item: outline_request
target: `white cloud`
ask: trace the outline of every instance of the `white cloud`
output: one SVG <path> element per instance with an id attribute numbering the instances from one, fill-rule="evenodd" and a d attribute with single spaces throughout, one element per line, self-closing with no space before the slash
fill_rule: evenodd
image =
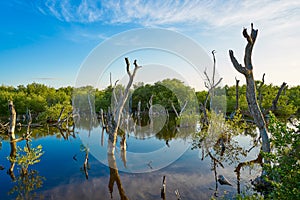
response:
<path id="1" fill-rule="evenodd" d="M 226 75 L 234 73 L 236 71 L 228 72 L 227 66 L 231 64 L 228 59 L 227 48 L 232 48 L 236 53 L 237 57 L 241 59 L 244 46 L 240 43 L 245 41 L 241 35 L 242 27 L 248 27 L 252 21 L 255 28 L 259 29 L 259 41 L 256 46 L 255 51 L 255 62 L 260 66 L 266 66 L 254 70 L 259 76 L 263 73 L 272 74 L 272 79 L 275 83 L 281 80 L 290 80 L 294 85 L 299 83 L 297 75 L 292 76 L 284 73 L 280 70 L 283 65 L 287 68 L 296 72 L 300 72 L 295 66 L 299 65 L 300 61 L 297 55 L 300 42 L 299 38 L 300 30 L 300 1 L 296 0 L 283 1 L 263 0 L 247 0 L 243 1 L 235 0 L 229 0 L 225 1 L 217 0 L 206 1 L 198 0 L 166 0 L 162 1 L 130 0 L 112 0 L 108 1 L 96 0 L 81 0 L 78 4 L 71 0 L 47 0 L 41 1 L 37 4 L 37 10 L 46 15 L 51 15 L 62 21 L 70 22 L 83 23 L 81 24 L 100 22 L 104 24 L 118 25 L 119 24 L 135 24 L 144 27 L 156 27 L 172 29 L 187 34 L 197 40 L 198 39 L 208 48 L 216 49 L 220 53 L 218 60 L 219 65 L 227 69 L 224 72 L 224 81 L 231 80 L 229 76 L 226 80 Z M 84 33 L 80 36 L 86 36 L 93 37 L 94 33 Z M 97 35 L 96 38 L 101 36 Z"/>
<path id="2" fill-rule="evenodd" d="M 261 1 L 235 1 L 237 0 L 224 1 L 216 0 L 207 2 L 207 1 L 170 0 L 160 1 L 147 1 L 143 0 L 125 1 L 116 0 L 108 1 L 83 0 L 78 4 L 73 4 L 71 0 L 48 0 L 44 3 L 38 3 L 38 8 L 41 12 L 50 14 L 63 21 L 72 22 L 89 23 L 101 21 L 107 23 L 135 23 L 144 26 L 164 26 L 181 23 L 190 24 L 195 24 L 202 22 L 207 25 L 213 27 L 247 24 L 252 20 L 273 22 L 271 21 L 291 21 L 295 22 L 299 21 L 300 1 L 275 1 L 269 0 Z"/>

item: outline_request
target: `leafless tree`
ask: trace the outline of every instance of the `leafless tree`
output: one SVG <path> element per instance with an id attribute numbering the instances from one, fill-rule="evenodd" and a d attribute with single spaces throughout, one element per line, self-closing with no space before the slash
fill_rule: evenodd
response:
<path id="1" fill-rule="evenodd" d="M 244 63 L 245 66 L 242 66 L 236 59 L 232 50 L 229 50 L 229 55 L 232 63 L 234 67 L 237 71 L 245 76 L 247 85 L 246 88 L 246 96 L 248 104 L 248 107 L 253 118 L 258 128 L 259 128 L 260 136 L 262 139 L 262 150 L 265 152 L 270 152 L 270 143 L 268 135 L 268 131 L 265 120 L 258 103 L 257 100 L 256 89 L 255 82 L 253 74 L 252 55 L 252 51 L 256 40 L 258 31 L 257 29 L 253 29 L 253 24 L 251 24 L 251 34 L 249 35 L 246 28 L 244 28 L 243 33 L 242 31 L 244 37 L 247 41 L 247 44 L 245 48 Z"/>

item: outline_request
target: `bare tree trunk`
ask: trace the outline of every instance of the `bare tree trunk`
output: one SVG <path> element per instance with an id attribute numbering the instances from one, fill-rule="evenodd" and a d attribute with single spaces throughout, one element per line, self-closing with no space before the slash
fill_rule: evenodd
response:
<path id="1" fill-rule="evenodd" d="M 137 110 L 137 117 L 140 118 L 141 108 L 141 101 L 139 99 Z"/>
<path id="2" fill-rule="evenodd" d="M 89 177 L 88 173 L 89 161 L 88 163 L 89 159 L 89 151 L 90 150 L 86 149 L 85 159 L 83 167 L 85 174 L 86 179 L 88 180 L 88 175 Z"/>
<path id="3" fill-rule="evenodd" d="M 235 111 L 239 110 L 239 81 L 241 81 L 235 78 L 236 82 L 236 102 Z"/>
<path id="4" fill-rule="evenodd" d="M 215 54 L 215 50 L 214 50 L 211 52 L 213 56 L 213 68 L 212 79 L 210 79 L 205 69 L 204 74 L 207 80 L 207 82 L 205 82 L 205 86 L 208 90 L 208 94 L 210 97 L 210 109 L 212 109 L 212 104 L 213 98 L 215 94 L 215 88 L 219 85 L 223 78 L 220 78 L 216 83 L 215 80 L 215 73 L 216 63 Z M 205 102 L 205 107 L 206 105 L 206 103 L 208 102 Z M 207 99 L 205 100 L 207 101 Z"/>
<path id="5" fill-rule="evenodd" d="M 208 74 L 207 73 L 205 68 L 204 74 L 206 78 L 206 80 L 208 81 L 204 82 L 205 86 L 208 90 L 208 93 L 204 102 L 204 104 L 201 103 L 200 105 L 200 109 L 202 110 L 204 116 L 203 117 L 203 122 L 202 120 L 203 125 L 204 125 L 208 126 L 209 122 L 208 123 L 207 111 L 206 113 L 207 103 L 210 96 L 210 109 L 214 109 L 212 107 L 212 103 L 214 95 L 215 94 L 214 89 L 219 85 L 223 78 L 220 78 L 216 83 L 215 80 L 215 73 L 216 63 L 215 54 L 215 50 L 214 50 L 211 52 L 213 56 L 213 69 L 212 78 L 210 79 Z"/>
<path id="6" fill-rule="evenodd" d="M 9 132 L 8 130 L 10 138 L 13 140 L 15 139 L 15 135 L 14 131 L 15 133 L 16 119 L 16 113 L 13 103 L 13 101 L 9 101 L 9 105 L 10 117 L 10 121 Z"/>
<path id="7" fill-rule="evenodd" d="M 253 24 L 251 24 L 251 35 L 248 35 L 246 27 L 243 31 L 243 35 L 247 40 L 247 44 L 245 50 L 244 61 L 245 67 L 244 67 L 240 64 L 238 62 L 234 56 L 233 50 L 229 50 L 229 55 L 232 63 L 236 70 L 245 76 L 247 85 L 246 92 L 246 96 L 248 104 L 249 109 L 251 114 L 254 119 L 254 121 L 258 127 L 260 132 L 260 135 L 262 139 L 262 150 L 265 152 L 270 152 L 270 145 L 266 123 L 264 118 L 257 101 L 255 81 L 254 80 L 253 73 L 253 69 L 251 57 L 252 55 L 252 51 L 257 35 L 258 30 L 253 29 Z"/>
<path id="8" fill-rule="evenodd" d="M 10 124 L 8 132 L 9 133 L 10 141 L 10 145 L 11 149 L 10 156 L 11 161 L 10 162 L 11 164 L 9 169 L 8 172 L 12 178 L 13 179 L 14 179 L 14 175 L 13 172 L 15 164 L 15 162 L 13 161 L 16 157 L 17 145 L 16 147 L 15 133 L 16 117 L 16 112 L 13 103 L 13 101 L 9 101 L 10 120 Z"/>
<path id="9" fill-rule="evenodd" d="M 122 112 L 127 99 L 128 98 L 129 90 L 133 82 L 136 72 L 141 66 L 138 66 L 137 62 L 138 61 L 134 60 L 134 65 L 135 67 L 133 73 L 131 73 L 129 68 L 130 66 L 130 64 L 128 58 L 125 58 L 126 66 L 127 73 L 129 77 L 129 80 L 126 88 L 124 93 L 121 97 L 116 106 L 116 111 L 114 117 L 115 124 L 113 130 L 110 130 L 109 132 L 108 147 L 108 153 L 113 154 L 114 154 L 114 152 L 116 144 L 117 134 L 120 123 L 121 117 Z"/>
<path id="10" fill-rule="evenodd" d="M 204 102 L 204 106 L 200 101 L 200 109 L 201 109 L 203 113 L 203 117 L 202 121 L 203 125 L 204 125 L 208 126 L 209 122 L 208 123 L 208 118 L 206 110 L 208 100 L 209 96 L 209 91 L 206 96 L 206 98 Z"/>
<path id="11" fill-rule="evenodd" d="M 125 191 L 122 184 L 118 171 L 117 165 L 116 163 L 115 156 L 112 154 L 108 153 L 108 159 L 110 174 L 109 182 L 108 187 L 111 195 L 111 199 L 113 199 L 113 196 L 112 196 L 114 184 L 116 182 L 120 197 L 121 200 L 128 200 L 128 198 L 125 193 Z"/>
<path id="12" fill-rule="evenodd" d="M 265 81 L 264 76 L 265 78 L 265 72 L 263 75 L 261 84 L 259 85 L 258 92 L 258 100 L 260 109 L 262 109 L 262 86 L 263 86 Z"/>

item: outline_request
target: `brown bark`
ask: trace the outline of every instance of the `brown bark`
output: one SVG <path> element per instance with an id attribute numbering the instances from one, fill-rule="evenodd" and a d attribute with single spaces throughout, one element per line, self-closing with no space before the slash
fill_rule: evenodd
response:
<path id="1" fill-rule="evenodd" d="M 111 196 L 111 198 L 113 198 L 112 196 L 114 184 L 116 182 L 120 197 L 121 200 L 128 200 L 128 198 L 125 193 L 125 191 L 122 184 L 118 171 L 117 165 L 116 163 L 115 156 L 112 154 L 108 153 L 108 161 L 110 168 L 109 166 L 110 172 L 110 177 L 108 186 Z"/>
<path id="2" fill-rule="evenodd" d="M 244 67 L 237 61 L 232 50 L 229 50 L 229 55 L 232 63 L 236 70 L 245 76 L 246 80 L 247 87 L 246 88 L 246 96 L 248 104 L 248 107 L 252 116 L 254 120 L 254 121 L 259 129 L 261 138 L 262 138 L 262 150 L 265 152 L 270 152 L 270 145 L 266 123 L 264 118 L 257 101 L 255 81 L 254 82 L 252 59 L 251 61 L 253 47 L 255 43 L 257 36 L 257 34 L 258 30 L 253 29 L 253 24 L 251 24 L 251 35 L 248 35 L 246 27 L 243 31 L 243 35 L 247 40 L 247 44 L 245 49 L 244 62 Z"/>

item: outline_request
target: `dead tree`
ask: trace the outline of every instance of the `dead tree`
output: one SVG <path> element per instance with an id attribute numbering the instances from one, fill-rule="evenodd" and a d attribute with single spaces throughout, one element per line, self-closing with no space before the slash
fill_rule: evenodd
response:
<path id="1" fill-rule="evenodd" d="M 210 79 L 205 69 L 204 74 L 205 76 L 207 81 L 203 83 L 205 84 L 205 86 L 208 90 L 208 92 L 206 98 L 203 105 L 201 102 L 200 107 L 201 111 L 202 110 L 204 117 L 203 121 L 205 125 L 208 125 L 208 121 L 206 109 L 208 100 L 210 96 L 210 107 L 212 107 L 212 99 L 215 93 L 214 92 L 215 88 L 219 85 L 222 80 L 222 78 L 220 78 L 216 83 L 215 80 L 215 73 L 216 63 L 215 54 L 215 50 L 212 51 L 213 59 L 213 69 L 212 78 Z"/>
<path id="2" fill-rule="evenodd" d="M 239 109 L 239 81 L 241 81 L 235 78 L 236 82 L 236 102 L 235 111 L 237 112 Z"/>
<path id="3" fill-rule="evenodd" d="M 280 88 L 279 89 L 277 94 L 275 98 L 272 102 L 272 106 L 271 106 L 270 110 L 275 111 L 273 110 L 277 110 L 277 104 L 280 96 L 283 90 L 286 88 L 287 84 L 288 83 L 283 82 Z"/>
<path id="4" fill-rule="evenodd" d="M 257 36 L 258 30 L 253 29 L 253 24 L 251 24 L 251 35 L 248 34 L 246 28 L 244 28 L 243 32 L 242 32 L 247 41 L 247 44 L 245 49 L 244 62 L 244 67 L 237 61 L 232 50 L 229 50 L 229 55 L 232 63 L 234 67 L 237 71 L 245 76 L 247 85 L 246 88 L 246 96 L 248 104 L 248 107 L 253 118 L 255 123 L 259 129 L 260 135 L 262 139 L 262 150 L 265 152 L 270 152 L 270 143 L 268 135 L 268 132 L 265 120 L 263 115 L 257 102 L 256 89 L 253 73 L 252 56 L 252 52 Z"/>
<path id="5" fill-rule="evenodd" d="M 179 118 L 183 115 L 182 114 L 184 111 L 188 103 L 187 99 L 184 104 L 181 108 L 179 114 L 177 111 L 172 101 L 171 100 L 171 105 L 175 113 L 177 118 Z"/>
<path id="6" fill-rule="evenodd" d="M 9 169 L 8 172 L 12 178 L 13 179 L 14 179 L 14 175 L 13 171 L 14 169 L 15 163 L 14 159 L 16 158 L 16 154 L 17 150 L 15 133 L 16 119 L 16 112 L 13 103 L 13 101 L 9 101 L 9 107 L 10 117 L 10 121 L 8 133 L 10 138 L 10 145 L 11 149 L 10 156 L 10 162 L 11 164 Z"/>
<path id="7" fill-rule="evenodd" d="M 138 66 L 137 62 L 135 59 L 133 63 L 135 67 L 132 73 L 130 71 L 130 63 L 128 59 L 129 58 L 125 58 L 126 66 L 126 70 L 129 77 L 129 80 L 124 92 L 124 93 L 120 98 L 116 105 L 116 110 L 114 114 L 114 124 L 113 129 L 109 131 L 108 146 L 108 153 L 113 154 L 114 154 L 115 146 L 116 146 L 117 134 L 121 119 L 121 115 L 125 104 L 127 100 L 129 92 L 129 90 L 132 84 L 137 71 L 141 66 Z"/>
<path id="8" fill-rule="evenodd" d="M 262 86 L 264 85 L 265 81 L 265 73 L 264 73 L 262 78 L 262 82 L 260 84 L 258 88 L 258 100 L 260 108 L 261 110 L 262 108 Z"/>
<path id="9" fill-rule="evenodd" d="M 223 78 L 220 78 L 216 83 L 215 80 L 215 73 L 216 63 L 215 54 L 215 50 L 212 51 L 213 59 L 213 69 L 212 78 L 210 79 L 205 69 L 204 74 L 207 80 L 207 82 L 205 82 L 205 86 L 208 90 L 208 94 L 211 98 L 210 103 L 212 103 L 212 97 L 214 96 L 215 92 L 214 93 L 215 88 L 219 85 Z"/>

